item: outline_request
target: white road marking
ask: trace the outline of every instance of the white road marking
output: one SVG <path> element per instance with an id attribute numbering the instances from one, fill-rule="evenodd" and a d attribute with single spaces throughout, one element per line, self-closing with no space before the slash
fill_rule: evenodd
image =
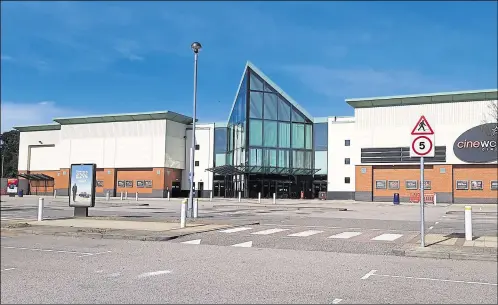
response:
<path id="1" fill-rule="evenodd" d="M 432 226 L 428 228 L 430 229 L 428 230 L 432 230 L 434 227 L 434 226 Z"/>
<path id="2" fill-rule="evenodd" d="M 332 304 L 338 304 L 343 300 L 341 299 L 335 298 L 332 302 Z"/>
<path id="3" fill-rule="evenodd" d="M 344 232 L 328 237 L 329 238 L 346 239 L 361 235 L 363 233 L 359 232 Z"/>
<path id="4" fill-rule="evenodd" d="M 103 273 L 103 270 L 96 270 L 95 273 Z"/>
<path id="5" fill-rule="evenodd" d="M 324 231 L 312 230 L 308 230 L 306 231 L 305 231 L 288 235 L 290 237 L 306 237 L 321 233 L 325 232 Z"/>
<path id="6" fill-rule="evenodd" d="M 252 241 L 248 241 L 250 242 L 239 243 L 239 244 L 232 245 L 232 247 L 252 247 Z"/>
<path id="7" fill-rule="evenodd" d="M 393 241 L 403 236 L 402 234 L 382 234 L 374 238 L 372 238 L 372 240 L 381 241 Z"/>
<path id="8" fill-rule="evenodd" d="M 233 228 L 219 231 L 219 232 L 226 233 L 232 233 L 244 231 L 252 229 L 253 228 L 245 227 L 240 227 L 236 228 Z"/>
<path id="9" fill-rule="evenodd" d="M 114 273 L 113 273 L 108 276 L 112 277 L 116 277 L 120 276 L 120 273 L 118 272 Z"/>
<path id="10" fill-rule="evenodd" d="M 361 279 L 363 280 L 367 279 L 371 276 L 375 274 L 377 271 L 378 270 L 371 270 L 371 271 L 364 275 Z"/>
<path id="11" fill-rule="evenodd" d="M 435 222 L 436 226 L 439 222 Z"/>
<path id="12" fill-rule="evenodd" d="M 481 285 L 498 286 L 498 284 L 494 283 L 478 282 L 472 281 L 454 280 L 442 279 L 430 278 L 422 277 L 402 276 L 395 275 L 375 274 L 370 274 L 370 276 L 388 277 L 395 278 L 407 279 L 424 280 L 433 281 L 448 282 L 455 283 L 474 284 Z"/>
<path id="13" fill-rule="evenodd" d="M 275 228 L 277 229 L 271 229 L 255 232 L 250 234 L 259 235 L 267 235 L 272 234 L 289 230 L 290 229 L 281 229 Z"/>
<path id="14" fill-rule="evenodd" d="M 3 272 L 4 271 L 8 271 L 16 269 L 17 268 L 8 268 L 0 270 Z"/>
<path id="15" fill-rule="evenodd" d="M 168 274 L 172 272 L 173 271 L 167 270 L 160 270 L 158 271 L 148 272 L 138 275 L 138 278 L 143 278 L 147 277 L 160 275 L 164 274 Z"/>
<path id="16" fill-rule="evenodd" d="M 92 256 L 107 253 L 111 253 L 111 251 L 108 251 L 96 253 L 83 252 L 73 251 L 62 250 L 48 249 L 33 248 L 19 247 L 7 246 L 3 246 L 1 247 L 6 249 L 23 250 L 33 251 L 44 252 L 51 252 L 55 253 L 72 254 L 76 254 L 81 256 L 79 257 Z"/>
<path id="17" fill-rule="evenodd" d="M 196 239 L 198 240 L 194 240 L 182 242 L 183 244 L 187 244 L 198 245 L 201 243 L 201 239 Z"/>

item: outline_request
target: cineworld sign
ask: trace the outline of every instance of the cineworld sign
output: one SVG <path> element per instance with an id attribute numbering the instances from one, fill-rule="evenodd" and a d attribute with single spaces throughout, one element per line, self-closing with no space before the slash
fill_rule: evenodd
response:
<path id="1" fill-rule="evenodd" d="M 498 135 L 498 123 L 487 123 L 472 128 L 466 131 L 457 138 L 454 144 L 453 149 L 455 156 L 462 161 L 470 163 L 488 163 L 498 160 L 498 149 L 497 145 Z"/>

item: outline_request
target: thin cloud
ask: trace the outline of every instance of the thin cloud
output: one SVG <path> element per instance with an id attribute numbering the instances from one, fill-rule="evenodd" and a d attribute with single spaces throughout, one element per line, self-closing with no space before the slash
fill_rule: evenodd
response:
<path id="1" fill-rule="evenodd" d="M 84 115 L 85 114 L 80 111 L 57 105 L 54 101 L 30 102 L 24 102 L 2 101 L 1 104 L 1 132 L 10 131 L 12 127 L 19 126 L 46 124 L 54 123 L 53 118 L 60 117 Z"/>
<path id="2" fill-rule="evenodd" d="M 433 76 L 426 76 L 416 71 L 404 70 L 379 70 L 371 68 L 355 69 L 337 69 L 314 65 L 296 65 L 283 67 L 283 70 L 289 73 L 316 93 L 331 98 L 358 98 L 385 95 L 424 93 L 458 90 L 468 86 L 464 81 L 456 80 L 455 79 L 442 81 Z"/>
<path id="3" fill-rule="evenodd" d="M 3 55 L 2 53 L 1 57 L 1 61 L 12 61 L 13 59 L 14 58 L 8 55 Z"/>

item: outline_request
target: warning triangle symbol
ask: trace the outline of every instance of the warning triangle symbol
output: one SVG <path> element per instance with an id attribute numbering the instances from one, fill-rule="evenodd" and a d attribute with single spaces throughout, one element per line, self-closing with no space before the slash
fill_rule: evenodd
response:
<path id="1" fill-rule="evenodd" d="M 419 119 L 417 123 L 414 127 L 411 133 L 413 135 L 433 135 L 434 133 L 433 129 L 432 128 L 426 118 L 422 115 Z"/>

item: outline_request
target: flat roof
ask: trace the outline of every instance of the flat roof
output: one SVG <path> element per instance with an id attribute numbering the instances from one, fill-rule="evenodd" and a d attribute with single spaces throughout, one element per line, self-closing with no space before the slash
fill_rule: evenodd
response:
<path id="1" fill-rule="evenodd" d="M 22 126 L 14 127 L 12 128 L 20 132 L 24 132 L 41 131 L 60 130 L 61 128 L 60 124 L 43 124 L 41 125 Z"/>
<path id="2" fill-rule="evenodd" d="M 104 123 L 117 122 L 139 121 L 156 120 L 168 120 L 184 124 L 190 124 L 193 122 L 193 118 L 184 115 L 169 111 L 163 111 L 161 112 L 131 113 L 125 114 L 114 114 L 104 115 L 84 116 L 79 117 L 59 118 L 55 118 L 54 121 L 62 125 L 79 124 Z"/>
<path id="3" fill-rule="evenodd" d="M 346 99 L 347 103 L 354 108 L 366 108 L 379 107 L 394 106 L 411 105 L 430 104 L 443 103 L 458 102 L 475 101 L 498 100 L 498 89 L 487 89 L 485 90 L 463 91 L 448 92 L 427 94 L 390 96 L 382 97 L 363 98 L 355 99 Z"/>

